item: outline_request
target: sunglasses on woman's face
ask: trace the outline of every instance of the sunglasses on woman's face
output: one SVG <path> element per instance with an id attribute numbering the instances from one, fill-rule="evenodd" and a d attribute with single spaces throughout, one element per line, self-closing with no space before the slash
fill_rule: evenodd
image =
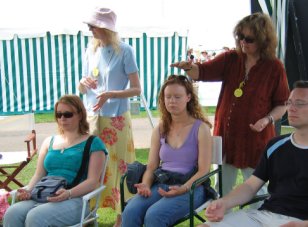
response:
<path id="1" fill-rule="evenodd" d="M 64 113 L 60 112 L 56 112 L 56 118 L 60 119 L 60 117 L 61 119 L 63 115 L 64 118 L 71 118 L 75 115 L 74 114 L 73 112 L 62 112 Z"/>
<path id="2" fill-rule="evenodd" d="M 254 43 L 255 39 L 249 36 L 246 36 L 242 34 L 240 34 L 239 33 L 238 38 L 240 41 L 245 41 L 245 42 L 250 44 L 253 43 Z"/>

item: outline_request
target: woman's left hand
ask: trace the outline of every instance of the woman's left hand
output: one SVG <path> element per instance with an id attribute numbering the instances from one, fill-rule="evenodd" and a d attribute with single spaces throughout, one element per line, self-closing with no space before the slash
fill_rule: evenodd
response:
<path id="1" fill-rule="evenodd" d="M 95 106 L 94 104 L 93 111 L 96 111 L 100 109 L 109 98 L 111 98 L 111 93 L 109 92 L 104 92 L 102 93 L 96 97 L 98 100 L 98 102 Z"/>
<path id="2" fill-rule="evenodd" d="M 68 190 L 61 188 L 63 189 L 60 189 L 56 192 L 54 196 L 49 197 L 46 199 L 50 202 L 58 202 L 63 201 L 69 199 L 70 194 Z"/>
<path id="3" fill-rule="evenodd" d="M 258 132 L 264 131 L 263 130 L 270 122 L 268 118 L 266 117 L 263 118 L 259 119 L 255 124 L 251 124 L 249 125 L 252 130 Z"/>
<path id="4" fill-rule="evenodd" d="M 160 188 L 158 189 L 158 193 L 162 196 L 167 197 L 171 197 L 179 195 L 184 194 L 187 192 L 186 188 L 182 186 L 169 186 L 169 191 L 165 191 L 164 189 Z"/>

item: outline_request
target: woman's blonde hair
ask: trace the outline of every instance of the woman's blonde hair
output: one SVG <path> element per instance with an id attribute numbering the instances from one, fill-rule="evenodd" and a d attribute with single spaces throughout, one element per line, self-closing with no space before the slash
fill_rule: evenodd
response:
<path id="1" fill-rule="evenodd" d="M 57 110 L 58 106 L 60 103 L 68 105 L 75 109 L 77 112 L 81 117 L 79 124 L 79 133 L 83 135 L 88 134 L 89 130 L 89 124 L 87 120 L 87 115 L 86 110 L 84 106 L 82 101 L 79 96 L 75 95 L 64 95 L 56 102 L 54 110 L 54 114 L 56 122 L 58 122 L 58 120 L 56 117 Z M 61 128 L 58 123 L 58 130 L 60 134 L 63 134 L 64 132 L 62 128 Z"/>
<path id="2" fill-rule="evenodd" d="M 117 32 L 114 32 L 107 29 L 102 28 L 103 31 L 106 38 L 105 40 L 106 44 L 108 44 L 112 45 L 113 49 L 114 49 L 116 54 L 120 53 L 120 39 Z M 96 52 L 97 48 L 102 45 L 100 39 L 93 38 L 92 43 L 93 47 L 93 51 Z"/>
<path id="3" fill-rule="evenodd" d="M 238 23 L 235 27 L 233 33 L 234 37 L 236 41 L 236 48 L 238 52 L 242 53 L 239 37 L 240 37 L 244 29 L 247 28 L 254 34 L 254 38 L 260 52 L 260 57 L 264 59 L 274 59 L 276 55 L 277 42 L 277 38 L 274 26 L 269 16 L 265 14 L 258 12 L 245 17 L 240 21 Z"/>
<path id="4" fill-rule="evenodd" d="M 166 108 L 165 101 L 165 91 L 166 87 L 170 85 L 177 84 L 184 87 L 187 95 L 191 95 L 191 99 L 190 100 L 187 104 L 187 110 L 190 116 L 191 115 L 194 119 L 199 119 L 207 124 L 211 127 L 213 126 L 211 124 L 205 115 L 203 114 L 201 105 L 199 103 L 198 98 L 194 91 L 194 89 L 192 83 L 186 76 L 180 75 L 170 75 L 165 81 L 160 90 L 158 101 L 158 106 L 160 111 L 161 117 L 160 115 L 162 125 L 162 129 L 161 133 L 164 135 L 168 134 L 170 130 L 172 120 L 171 115 Z"/>

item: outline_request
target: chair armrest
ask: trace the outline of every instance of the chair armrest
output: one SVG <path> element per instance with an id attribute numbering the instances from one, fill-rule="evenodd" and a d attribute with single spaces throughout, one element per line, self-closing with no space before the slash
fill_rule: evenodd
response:
<path id="1" fill-rule="evenodd" d="M 99 187 L 83 196 L 82 195 L 82 199 L 85 201 L 88 201 L 96 196 L 101 193 L 102 193 L 102 192 L 106 187 L 107 186 L 103 185 Z"/>
<path id="2" fill-rule="evenodd" d="M 212 176 L 215 174 L 217 174 L 220 170 L 218 169 L 216 169 L 212 171 L 203 176 L 198 179 L 194 181 L 191 187 L 191 190 L 194 190 L 196 186 L 197 186 L 205 182 Z"/>
<path id="3" fill-rule="evenodd" d="M 257 202 L 262 201 L 268 198 L 269 197 L 271 196 L 269 194 L 265 194 L 263 195 L 257 195 L 248 202 L 243 204 L 238 207 L 241 209 L 242 209 L 246 206 Z"/>
<path id="4" fill-rule="evenodd" d="M 35 140 L 36 134 L 34 132 L 30 133 L 25 139 L 24 142 L 29 142 L 33 140 L 34 138 Z"/>
<path id="5" fill-rule="evenodd" d="M 10 195 L 12 199 L 11 201 L 11 205 L 13 205 L 14 204 L 16 200 L 17 190 L 13 190 L 9 192 Z"/>
<path id="6" fill-rule="evenodd" d="M 126 204 L 124 196 L 124 186 L 125 180 L 127 176 L 127 172 L 125 173 L 121 176 L 120 183 L 120 198 L 121 206 L 121 210 L 123 213 Z"/>

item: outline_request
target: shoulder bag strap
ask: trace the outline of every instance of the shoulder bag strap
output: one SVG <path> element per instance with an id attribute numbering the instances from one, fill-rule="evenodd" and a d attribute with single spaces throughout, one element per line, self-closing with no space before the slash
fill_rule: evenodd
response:
<path id="1" fill-rule="evenodd" d="M 87 163 L 88 163 L 89 159 L 90 148 L 93 140 L 96 137 L 92 135 L 87 139 L 87 141 L 84 149 L 82 163 L 78 172 L 74 180 L 70 186 L 69 184 L 69 188 L 72 188 L 76 186 L 80 182 L 81 178 L 84 173 L 85 168 Z"/>

